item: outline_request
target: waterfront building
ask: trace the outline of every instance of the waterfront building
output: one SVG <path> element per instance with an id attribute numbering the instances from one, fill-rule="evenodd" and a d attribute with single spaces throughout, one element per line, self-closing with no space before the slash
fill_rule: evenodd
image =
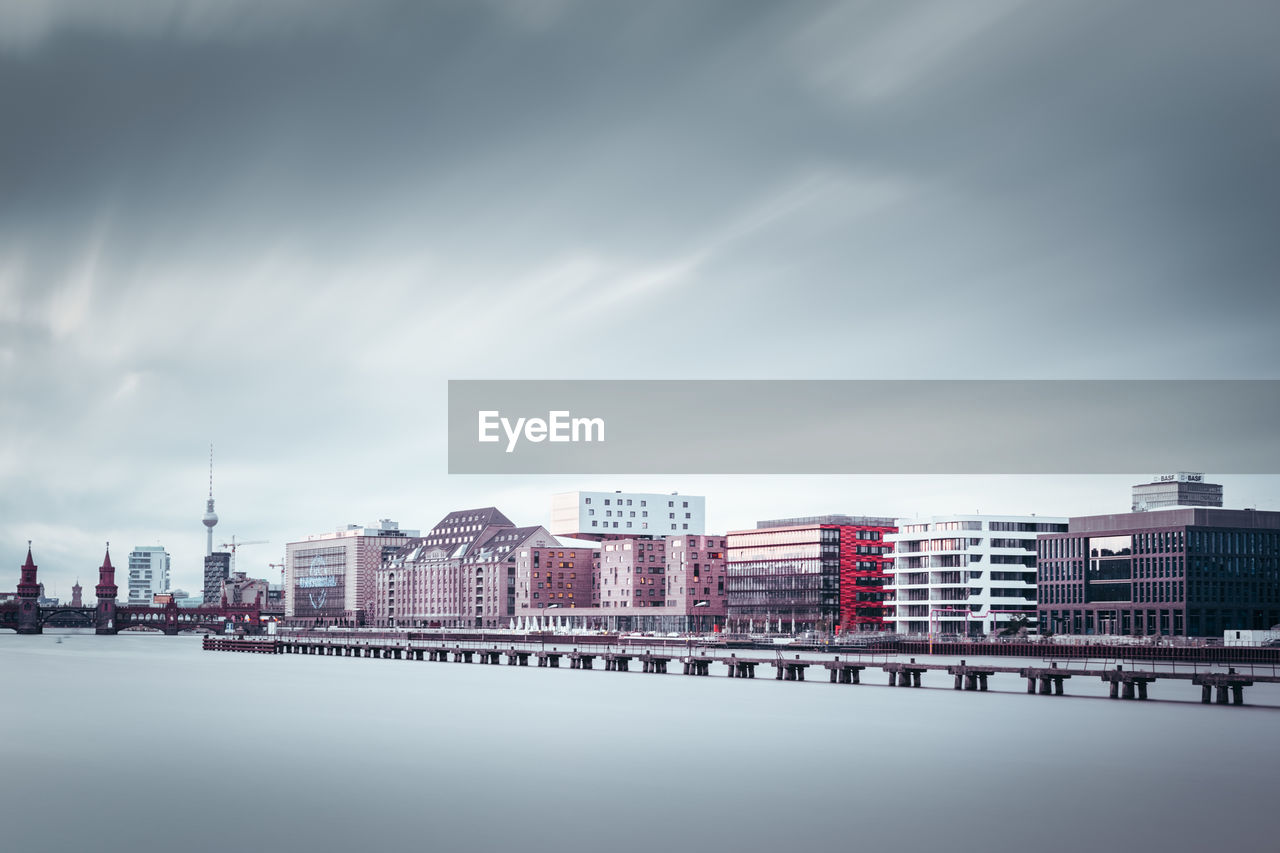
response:
<path id="1" fill-rule="evenodd" d="M 1157 475 L 1149 482 L 1132 486 L 1131 511 L 1145 511 L 1181 507 L 1223 507 L 1223 489 L 1222 485 L 1205 482 L 1203 473 L 1193 472 L 1179 472 Z"/>
<path id="2" fill-rule="evenodd" d="M 706 633 L 723 628 L 727 614 L 728 589 L 727 582 L 727 536 L 675 536 L 667 538 L 667 556 L 666 573 L 667 601 L 666 606 L 681 623 L 676 630 Z"/>
<path id="3" fill-rule="evenodd" d="M 1041 535 L 1037 542 L 1039 567 L 1039 613 L 1042 630 L 1058 633 L 1221 637 L 1226 630 L 1263 630 L 1280 623 L 1280 512 L 1207 508 L 1183 508 L 1070 518 L 1067 532 Z"/>
<path id="4" fill-rule="evenodd" d="M 621 539 L 603 543 L 600 551 L 598 579 L 600 607 L 604 609 L 651 610 L 664 607 L 666 603 L 667 540 L 663 539 Z"/>
<path id="5" fill-rule="evenodd" d="M 603 540 L 599 549 L 563 544 L 549 548 L 521 549 L 516 558 L 516 616 L 534 627 L 552 624 L 569 627 L 621 631 L 687 632 L 708 633 L 719 629 L 724 625 L 727 597 L 726 572 L 726 536 L 701 535 Z"/>
<path id="6" fill-rule="evenodd" d="M 128 603 L 132 605 L 147 605 L 152 601 L 155 594 L 169 591 L 170 580 L 170 556 L 162 546 L 138 546 L 129 554 L 127 582 Z"/>
<path id="7" fill-rule="evenodd" d="M 401 530 L 397 522 L 382 518 L 376 527 L 352 524 L 341 530 L 310 536 L 303 540 L 287 543 L 285 563 L 285 617 L 306 626 L 361 625 L 373 610 L 376 593 L 376 574 L 382 563 L 420 533 L 416 530 Z M 206 588 L 206 602 L 212 600 Z"/>
<path id="8" fill-rule="evenodd" d="M 771 630 L 782 632 L 818 631 L 824 633 L 886 631 L 886 590 L 892 548 L 885 537 L 897 530 L 894 518 L 861 516 L 828 515 L 757 522 L 756 529 L 730 532 L 727 537 L 727 622 L 732 632 Z"/>
<path id="9" fill-rule="evenodd" d="M 515 579 L 515 554 L 517 549 L 555 545 L 556 539 L 542 526 L 518 527 L 494 507 L 450 512 L 425 535 L 405 543 L 383 561 L 376 574 L 376 590 L 372 622 L 380 626 L 495 628 L 507 627 L 516 610 Z"/>
<path id="10" fill-rule="evenodd" d="M 604 623 L 597 612 L 600 603 L 598 586 L 600 550 L 582 545 L 572 546 L 559 543 L 550 546 L 521 548 L 515 554 L 515 605 L 514 614 L 522 625 L 534 626 L 555 619 L 577 620 L 575 627 L 604 628 Z"/>
<path id="11" fill-rule="evenodd" d="M 550 531 L 554 536 L 593 540 L 599 540 L 610 537 L 664 537 L 670 535 L 703 535 L 705 528 L 705 496 L 648 493 L 575 491 L 553 495 Z"/>
<path id="12" fill-rule="evenodd" d="M 232 557 L 231 552 L 214 552 L 204 557 L 203 594 L 203 600 L 214 605 L 220 601 L 222 583 L 230 576 L 230 569 Z"/>
<path id="13" fill-rule="evenodd" d="M 898 519 L 898 531 L 885 537 L 893 546 L 894 556 L 888 588 L 894 603 L 886 622 L 899 634 L 953 634 L 981 637 L 999 630 L 1011 621 L 1021 619 L 1034 626 L 1037 615 L 1037 535 L 1066 531 L 1067 518 L 1030 515 L 940 515 L 927 521 Z"/>

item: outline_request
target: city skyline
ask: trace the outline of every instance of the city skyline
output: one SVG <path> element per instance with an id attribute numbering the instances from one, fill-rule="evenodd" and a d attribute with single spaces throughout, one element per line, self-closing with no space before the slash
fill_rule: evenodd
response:
<path id="1" fill-rule="evenodd" d="M 1127 511 L 1131 486 L 1150 478 L 1137 475 L 938 477 L 915 476 L 837 477 L 756 477 L 744 476 L 603 478 L 580 488 L 585 491 L 676 492 L 707 497 L 707 532 L 718 534 L 753 528 L 759 520 L 837 513 L 878 514 L 904 519 L 961 514 L 1078 516 Z M 551 526 L 552 494 L 577 490 L 584 479 L 575 477 L 502 478 L 517 484 L 494 490 L 488 477 L 451 478 L 473 486 L 455 493 L 436 494 L 423 501 L 420 514 L 379 509 L 378 498 L 363 499 L 371 511 L 342 516 L 335 500 L 331 522 L 295 521 L 286 534 L 261 522 L 235 528 L 238 541 L 268 540 L 237 553 L 237 569 L 278 584 L 280 572 L 267 564 L 282 562 L 286 543 L 389 517 L 403 527 L 425 529 L 460 507 L 496 506 L 518 523 Z M 164 537 L 152 537 L 172 555 L 171 586 L 197 594 L 203 585 L 205 529 L 201 523 L 202 500 L 196 500 L 196 509 L 166 527 Z M 56 595 L 101 563 L 105 538 L 93 539 L 89 530 L 83 543 L 84 561 L 77 562 L 81 544 L 31 538 L 50 597 Z M 1211 476 L 1207 479 L 1224 484 L 1226 507 L 1280 510 L 1280 501 L 1273 497 L 1280 478 L 1268 476 Z M 1029 482 L 1042 503 L 1062 502 L 1066 510 L 1023 504 Z M 846 498 L 829 498 L 831 481 L 855 484 Z M 955 503 L 974 496 L 973 483 L 979 483 L 987 502 L 965 507 Z M 121 561 L 135 546 L 114 535 Z M 676 487 L 685 482 L 712 483 L 709 491 Z M 14 578 L 26 550 L 25 538 L 12 564 Z M 184 515 L 180 506 L 168 508 L 167 516 Z M 827 487 L 810 491 L 805 486 L 816 483 Z M 759 488 L 742 488 L 743 481 Z"/>
<path id="2" fill-rule="evenodd" d="M 721 2 L 605 6 L 583 3 L 281 3 L 139 0 L 100 5 L 36 0 L 1 6 L 0 267 L 0 553 L 15 572 L 30 537 L 59 590 L 95 565 L 107 538 L 125 548 L 158 540 L 172 550 L 175 585 L 196 590 L 208 442 L 217 444 L 217 541 L 268 539 L 239 556 L 260 570 L 294 536 L 388 516 L 422 526 L 457 504 L 498 505 L 530 522 L 545 518 L 545 494 L 579 487 L 706 493 L 713 528 L 801 512 L 1086 512 L 1124 505 L 1129 482 L 989 479 L 914 481 L 790 478 L 768 481 L 776 503 L 752 505 L 736 480 L 699 478 L 485 480 L 447 476 L 445 399 L 448 379 L 787 378 L 1275 378 L 1280 360 L 1275 222 L 1280 219 L 1271 110 L 1280 60 L 1269 39 L 1280 12 L 1252 4 L 1082 2 L 1065 7 L 994 0 L 951 6 Z M 1228 504 L 1280 508 L 1275 478 L 1226 478 Z"/>

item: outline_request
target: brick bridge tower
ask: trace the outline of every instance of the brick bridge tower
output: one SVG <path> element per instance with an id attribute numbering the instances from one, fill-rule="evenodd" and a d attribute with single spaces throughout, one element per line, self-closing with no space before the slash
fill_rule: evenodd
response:
<path id="1" fill-rule="evenodd" d="M 116 617 L 116 601 L 118 590 L 114 580 L 114 568 L 111 563 L 109 553 L 109 543 L 107 543 L 107 550 L 103 565 L 100 568 L 99 582 L 96 587 L 97 603 L 95 618 L 96 634 L 115 634 L 119 630 L 115 627 Z"/>
<path id="2" fill-rule="evenodd" d="M 37 579 L 37 567 L 33 561 L 30 540 L 26 560 L 21 569 L 20 581 L 17 589 L 18 611 L 17 634 L 38 634 L 43 632 L 40 622 L 38 601 L 40 589 Z"/>

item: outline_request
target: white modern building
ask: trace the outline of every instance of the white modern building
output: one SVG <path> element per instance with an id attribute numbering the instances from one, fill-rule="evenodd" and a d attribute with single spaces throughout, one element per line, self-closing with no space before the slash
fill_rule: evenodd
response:
<path id="1" fill-rule="evenodd" d="M 132 605 L 151 605 L 154 594 L 169 592 L 170 576 L 170 556 L 162 546 L 137 546 L 128 556 L 128 603 Z"/>
<path id="2" fill-rule="evenodd" d="M 663 537 L 671 535 L 702 536 L 705 531 L 705 496 L 648 493 L 575 491 L 553 495 L 550 531 L 552 535 L 597 540 L 612 537 Z"/>
<path id="3" fill-rule="evenodd" d="M 1021 617 L 1035 625 L 1037 600 L 1036 535 L 1067 531 L 1067 518 L 1036 516 L 955 515 L 934 517 L 930 520 L 898 519 L 898 533 L 887 534 L 885 540 L 893 544 L 894 560 L 888 587 L 894 605 L 886 619 L 897 633 L 984 636 Z"/>

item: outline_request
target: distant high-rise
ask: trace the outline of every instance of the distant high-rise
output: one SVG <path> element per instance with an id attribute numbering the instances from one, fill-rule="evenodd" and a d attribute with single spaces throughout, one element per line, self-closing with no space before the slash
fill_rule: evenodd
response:
<path id="1" fill-rule="evenodd" d="M 83 607 L 82 594 L 82 587 L 77 579 L 76 583 L 73 585 L 72 590 L 71 607 Z"/>
<path id="2" fill-rule="evenodd" d="M 154 594 L 168 592 L 170 575 L 170 556 L 162 546 L 138 546 L 130 553 L 128 561 L 128 600 L 130 604 L 139 605 L 151 604 Z"/>
<path id="3" fill-rule="evenodd" d="M 230 577 L 231 552 L 215 552 L 206 556 L 204 563 L 203 603 L 207 606 L 219 606 L 221 601 L 222 583 Z"/>
<path id="4" fill-rule="evenodd" d="M 1131 510 L 1136 512 L 1185 507 L 1210 507 L 1221 508 L 1223 504 L 1223 489 L 1221 485 L 1206 482 L 1202 473 L 1186 471 L 1157 475 L 1149 482 L 1132 486 Z"/>
<path id="5" fill-rule="evenodd" d="M 218 517 L 214 510 L 214 500 L 212 492 L 213 468 L 213 447 L 211 443 L 210 448 L 209 493 L 207 501 L 207 507 L 202 522 L 207 529 L 207 537 L 206 558 L 213 554 L 213 528 L 218 522 Z M 206 582 L 206 592 L 208 592 L 208 586 Z"/>

